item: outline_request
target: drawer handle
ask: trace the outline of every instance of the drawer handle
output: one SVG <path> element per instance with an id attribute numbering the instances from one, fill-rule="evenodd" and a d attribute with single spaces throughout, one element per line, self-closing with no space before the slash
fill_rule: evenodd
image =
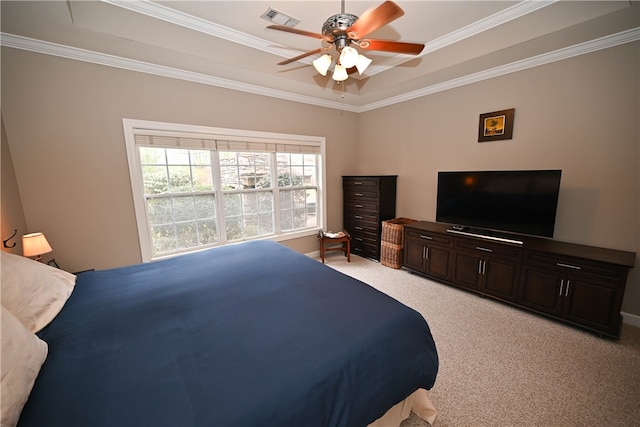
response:
<path id="1" fill-rule="evenodd" d="M 355 229 L 358 230 L 363 230 L 363 228 L 358 226 L 356 226 Z"/>
<path id="2" fill-rule="evenodd" d="M 561 263 L 557 263 L 557 266 L 562 267 L 569 268 L 577 270 L 581 270 L 581 268 L 580 266 L 576 266 L 568 264 Z"/>
<path id="3" fill-rule="evenodd" d="M 481 247 L 476 247 L 476 250 L 492 253 L 493 251 L 492 249 Z"/>
<path id="4" fill-rule="evenodd" d="M 354 218 L 357 219 L 363 219 L 363 216 L 355 215 Z"/>
<path id="5" fill-rule="evenodd" d="M 354 181 L 354 185 L 362 185 L 363 183 L 364 182 L 360 182 L 356 181 L 355 183 Z"/>
<path id="6" fill-rule="evenodd" d="M 357 208 L 361 208 L 364 206 L 360 204 L 356 204 L 355 207 Z"/>
<path id="7" fill-rule="evenodd" d="M 424 239 L 428 240 L 432 240 L 432 237 L 424 235 L 420 235 L 421 238 Z"/>
<path id="8" fill-rule="evenodd" d="M 559 294 L 559 296 L 562 296 L 564 284 L 564 279 L 561 279 L 561 284 Z"/>
<path id="9" fill-rule="evenodd" d="M 363 193 L 355 193 L 355 196 L 362 197 L 363 195 Z"/>
<path id="10" fill-rule="evenodd" d="M 358 241 L 363 241 L 363 238 L 357 237 L 354 239 Z"/>

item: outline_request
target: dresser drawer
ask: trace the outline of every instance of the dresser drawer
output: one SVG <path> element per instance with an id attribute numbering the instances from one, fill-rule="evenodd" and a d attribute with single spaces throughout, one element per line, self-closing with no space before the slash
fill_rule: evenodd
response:
<path id="1" fill-rule="evenodd" d="M 377 191 L 379 187 L 379 179 L 374 177 L 349 177 L 344 179 L 343 183 L 345 187 L 345 190 L 350 190 L 357 191 L 358 189 L 362 191 Z"/>
<path id="2" fill-rule="evenodd" d="M 436 244 L 442 246 L 450 247 L 453 246 L 453 238 L 450 236 L 421 230 L 406 228 L 406 238 L 413 240 L 419 240 L 429 244 Z"/>
<path id="3" fill-rule="evenodd" d="M 345 210 L 344 215 L 344 223 L 371 223 L 376 224 L 380 221 L 377 213 L 363 212 L 365 211 L 355 209 Z"/>
<path id="4" fill-rule="evenodd" d="M 374 258 L 378 258 L 379 254 L 379 244 L 371 244 L 367 242 L 356 241 L 352 239 L 351 246 L 351 252 L 360 256 Z"/>
<path id="5" fill-rule="evenodd" d="M 464 238 L 457 238 L 455 241 L 455 248 L 461 250 L 477 253 L 492 254 L 510 258 L 519 259 L 522 255 L 522 251 L 521 247 L 510 246 L 506 244 L 492 243 Z"/>
<path id="6" fill-rule="evenodd" d="M 563 257 L 551 254 L 526 251 L 525 256 L 525 263 L 538 266 L 544 268 L 552 269 L 556 271 L 568 272 L 587 275 L 594 277 L 613 279 L 618 279 L 625 276 L 626 272 L 617 266 L 612 264 L 570 257 Z"/>
<path id="7" fill-rule="evenodd" d="M 344 197 L 348 199 L 352 199 L 357 200 L 366 199 L 373 200 L 377 201 L 379 197 L 379 193 L 376 191 L 369 190 L 365 188 L 348 187 L 344 189 Z"/>
<path id="8" fill-rule="evenodd" d="M 351 233 L 363 232 L 364 233 L 371 233 L 377 235 L 378 233 L 378 228 L 377 223 L 371 222 L 364 222 L 347 222 L 344 224 L 344 228 Z"/>
<path id="9" fill-rule="evenodd" d="M 368 211 L 374 212 L 378 212 L 378 208 L 379 204 L 375 201 L 365 200 L 356 200 L 348 199 L 344 201 L 344 207 L 345 211 L 349 212 Z"/>

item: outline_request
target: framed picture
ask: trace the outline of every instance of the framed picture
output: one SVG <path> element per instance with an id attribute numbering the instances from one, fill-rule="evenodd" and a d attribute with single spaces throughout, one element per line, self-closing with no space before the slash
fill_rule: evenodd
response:
<path id="1" fill-rule="evenodd" d="M 514 115 L 515 110 L 514 108 L 482 114 L 481 113 L 479 121 L 479 127 L 478 142 L 483 142 L 497 140 L 505 140 L 512 139 Z"/>

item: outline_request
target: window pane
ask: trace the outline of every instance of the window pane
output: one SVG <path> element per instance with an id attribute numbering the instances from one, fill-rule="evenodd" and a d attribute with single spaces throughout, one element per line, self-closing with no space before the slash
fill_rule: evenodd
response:
<path id="1" fill-rule="evenodd" d="M 194 198 L 191 196 L 186 196 L 182 197 L 177 197 L 173 198 L 174 220 L 177 221 L 182 221 L 195 220 L 195 213 Z"/>
<path id="2" fill-rule="evenodd" d="M 177 249 L 186 249 L 196 247 L 198 242 L 196 231 L 196 226 L 195 222 L 188 222 L 184 223 L 176 223 L 177 245 Z"/>
<path id="3" fill-rule="evenodd" d="M 176 243 L 173 223 L 169 225 L 152 226 L 151 229 L 152 238 L 154 250 L 154 253 L 172 252 L 176 250 Z"/>
<path id="4" fill-rule="evenodd" d="M 293 230 L 293 222 L 292 211 L 290 210 L 281 211 L 280 220 L 281 224 L 281 227 L 283 231 L 288 231 Z"/>
<path id="5" fill-rule="evenodd" d="M 191 192 L 191 175 L 189 166 L 169 166 L 169 187 L 171 192 Z"/>
<path id="6" fill-rule="evenodd" d="M 171 199 L 169 198 L 147 198 L 147 204 L 148 218 L 151 225 L 155 225 L 171 223 L 173 222 L 173 215 Z"/>
<path id="7" fill-rule="evenodd" d="M 201 219 L 216 219 L 215 200 L 213 195 L 199 195 L 194 197 L 195 207 L 195 214 L 196 218 Z"/>
<path id="8" fill-rule="evenodd" d="M 224 214 L 225 218 L 240 216 L 242 214 L 241 199 L 241 195 L 237 193 L 232 193 L 230 194 L 225 194 L 223 198 L 224 202 Z"/>
<path id="9" fill-rule="evenodd" d="M 144 185 L 144 193 L 148 195 L 168 193 L 168 178 L 166 166 L 142 166 Z"/>
<path id="10" fill-rule="evenodd" d="M 273 204 L 273 192 L 268 192 L 263 191 L 258 193 L 259 205 L 259 212 L 273 212 L 274 207 Z"/>
<path id="11" fill-rule="evenodd" d="M 305 209 L 295 209 L 293 214 L 294 226 L 295 229 L 298 229 L 306 227 L 307 222 L 306 217 L 306 213 Z"/>
<path id="12" fill-rule="evenodd" d="M 241 188 L 239 181 L 239 177 L 238 170 L 237 166 L 226 165 L 220 167 L 221 173 L 222 190 L 235 190 Z"/>
<path id="13" fill-rule="evenodd" d="M 234 241 L 242 239 L 242 222 L 240 217 L 228 217 L 230 218 L 225 218 L 225 222 L 227 238 L 228 241 Z"/>
<path id="14" fill-rule="evenodd" d="M 190 157 L 192 165 L 211 165 L 211 153 L 206 150 L 189 150 Z"/>
<path id="15" fill-rule="evenodd" d="M 198 221 L 198 227 L 199 245 L 208 245 L 218 243 L 217 226 L 215 220 L 207 220 L 205 221 Z"/>
<path id="16" fill-rule="evenodd" d="M 242 211 L 244 215 L 250 214 L 254 214 L 258 212 L 258 198 L 256 193 L 250 193 L 248 194 L 246 193 L 242 195 Z"/>
<path id="17" fill-rule="evenodd" d="M 190 165 L 189 158 L 189 150 L 183 149 L 167 149 L 167 163 L 171 165 Z"/>
<path id="18" fill-rule="evenodd" d="M 192 166 L 193 182 L 193 192 L 208 191 L 213 191 L 213 179 L 212 170 L 211 166 Z"/>
<path id="19" fill-rule="evenodd" d="M 150 165 L 154 164 L 158 165 L 162 165 L 166 164 L 165 148 L 140 147 L 139 151 L 142 165 Z"/>
<path id="20" fill-rule="evenodd" d="M 261 232 L 261 234 L 270 234 L 274 233 L 273 213 L 268 213 L 270 214 L 260 214 L 259 217 L 259 225 Z"/>

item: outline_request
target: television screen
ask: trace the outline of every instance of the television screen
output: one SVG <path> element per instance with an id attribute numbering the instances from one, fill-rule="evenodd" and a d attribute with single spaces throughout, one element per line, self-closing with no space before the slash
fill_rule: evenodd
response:
<path id="1" fill-rule="evenodd" d="M 553 237 L 561 174 L 561 170 L 527 170 L 519 171 L 438 172 L 438 181 L 436 221 L 463 227 L 475 227 L 488 230 L 503 231 L 546 237 Z"/>

